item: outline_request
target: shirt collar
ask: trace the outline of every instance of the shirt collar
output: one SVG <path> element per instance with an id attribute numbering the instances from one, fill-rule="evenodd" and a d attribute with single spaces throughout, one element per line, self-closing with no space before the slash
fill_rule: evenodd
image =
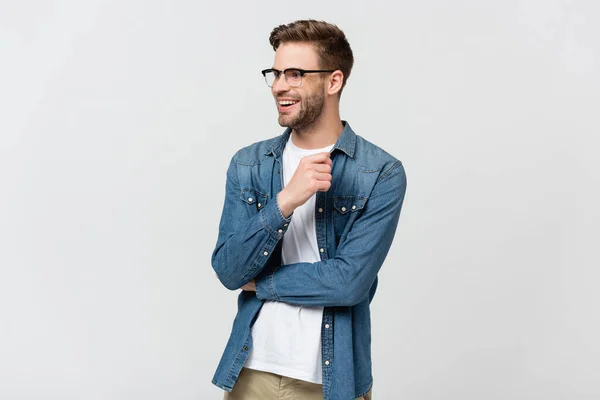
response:
<path id="1" fill-rule="evenodd" d="M 341 120 L 344 127 L 342 132 L 338 138 L 334 147 L 332 153 L 336 150 L 342 151 L 351 158 L 354 158 L 356 139 L 356 135 L 347 121 Z M 275 155 L 276 157 L 280 157 L 292 131 L 292 128 L 287 128 L 282 135 L 279 136 L 268 150 L 266 154 L 269 155 Z"/>

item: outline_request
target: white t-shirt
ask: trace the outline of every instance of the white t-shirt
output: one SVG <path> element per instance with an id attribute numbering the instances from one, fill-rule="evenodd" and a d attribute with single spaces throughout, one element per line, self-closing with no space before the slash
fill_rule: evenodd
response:
<path id="1" fill-rule="evenodd" d="M 252 328 L 253 346 L 245 365 L 246 368 L 264 371 L 319 384 L 322 384 L 321 330 L 323 307 L 298 306 L 276 301 L 265 301 Z M 282 251 L 282 265 L 300 262 L 316 262 L 321 260 L 316 238 L 315 213 L 316 195 L 313 195 L 308 201 L 294 211 L 290 224 L 283 238 Z M 302 149 L 294 146 L 291 134 L 283 153 L 283 174 L 284 186 L 288 184 L 303 157 L 322 152 L 329 152 L 334 145 L 321 149 Z"/>

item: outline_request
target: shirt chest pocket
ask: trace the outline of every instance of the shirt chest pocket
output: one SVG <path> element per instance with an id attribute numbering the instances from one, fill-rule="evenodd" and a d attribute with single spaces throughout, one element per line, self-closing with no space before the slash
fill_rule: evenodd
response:
<path id="1" fill-rule="evenodd" d="M 337 241 L 343 240 L 348 233 L 352 225 L 361 213 L 367 201 L 367 197 L 351 195 L 337 195 L 333 197 L 334 228 Z"/>
<path id="2" fill-rule="evenodd" d="M 258 211 L 266 205 L 268 199 L 268 195 L 264 193 L 253 188 L 245 188 L 241 190 L 240 197 L 241 201 L 246 205 L 250 213 Z"/>

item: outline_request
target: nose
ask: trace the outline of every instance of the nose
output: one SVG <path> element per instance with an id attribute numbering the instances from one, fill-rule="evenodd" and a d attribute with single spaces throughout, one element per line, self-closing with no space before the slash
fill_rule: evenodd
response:
<path id="1" fill-rule="evenodd" d="M 273 82 L 271 90 L 272 89 L 273 94 L 283 93 L 289 91 L 290 87 L 287 82 L 283 73 Z"/>

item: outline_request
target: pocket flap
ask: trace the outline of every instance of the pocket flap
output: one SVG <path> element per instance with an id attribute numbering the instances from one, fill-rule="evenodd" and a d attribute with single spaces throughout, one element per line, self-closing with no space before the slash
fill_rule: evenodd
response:
<path id="1" fill-rule="evenodd" d="M 268 198 L 267 194 L 265 194 L 255 189 L 251 188 L 243 188 L 240 195 L 241 200 L 250 205 L 256 204 L 259 209 L 265 206 Z"/>
<path id="2" fill-rule="evenodd" d="M 334 196 L 333 201 L 333 205 L 336 210 L 342 214 L 349 212 L 355 212 L 361 210 L 364 206 L 368 198 L 361 196 Z"/>

